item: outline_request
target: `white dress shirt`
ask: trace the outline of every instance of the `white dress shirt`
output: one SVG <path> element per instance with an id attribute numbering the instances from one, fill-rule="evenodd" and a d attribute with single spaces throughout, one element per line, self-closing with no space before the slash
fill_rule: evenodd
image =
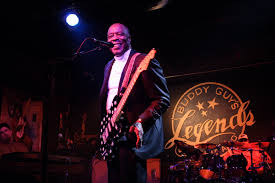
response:
<path id="1" fill-rule="evenodd" d="M 108 93 L 106 105 L 106 109 L 108 112 L 110 108 L 114 97 L 118 94 L 118 89 L 121 76 L 121 75 L 126 64 L 131 51 L 131 49 L 128 49 L 123 55 L 119 57 L 115 56 L 114 58 L 115 60 L 112 66 L 112 67 L 108 83 Z"/>

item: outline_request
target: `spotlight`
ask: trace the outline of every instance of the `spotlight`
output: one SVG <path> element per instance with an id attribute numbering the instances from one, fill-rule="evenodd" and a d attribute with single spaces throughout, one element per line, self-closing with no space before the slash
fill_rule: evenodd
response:
<path id="1" fill-rule="evenodd" d="M 80 9 L 78 5 L 78 1 L 77 3 L 78 0 L 65 0 L 68 1 L 67 7 L 63 13 L 63 19 L 64 23 L 65 23 L 70 27 L 73 29 L 77 28 L 79 24 L 80 22 L 81 24 Z"/>
<path id="2" fill-rule="evenodd" d="M 78 15 L 74 13 L 69 13 L 66 17 L 66 23 L 70 26 L 74 26 L 78 25 L 79 21 Z"/>

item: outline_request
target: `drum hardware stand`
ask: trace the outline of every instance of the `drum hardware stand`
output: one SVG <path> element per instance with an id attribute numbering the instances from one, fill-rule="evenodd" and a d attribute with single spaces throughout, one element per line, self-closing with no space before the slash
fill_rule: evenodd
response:
<path id="1" fill-rule="evenodd" d="M 269 169 L 267 170 L 271 171 L 271 168 L 269 164 L 266 160 L 267 160 L 267 155 L 266 155 L 264 150 L 260 150 L 260 152 L 262 155 L 262 160 L 263 160 L 260 164 L 259 168 L 262 167 L 264 167 L 264 173 L 266 173 L 266 169 Z"/>
<path id="2" fill-rule="evenodd" d="M 255 172 L 255 169 L 253 161 L 253 149 L 251 148 L 247 150 L 250 151 L 251 157 L 250 155 L 251 163 L 251 167 L 250 165 L 249 169 L 252 170 L 252 172 Z"/>
<path id="3" fill-rule="evenodd" d="M 218 183 L 219 181 L 224 179 L 222 176 L 222 170 L 221 172 L 222 168 L 221 162 L 220 158 L 217 158 L 218 159 L 217 164 L 218 168 L 217 166 L 218 170 L 218 175 L 219 173 L 218 180 L 219 180 Z M 221 150 L 221 146 L 219 143 L 216 147 L 218 151 L 216 152 L 218 152 L 217 155 L 219 157 L 220 157 L 221 152 L 220 154 Z"/>
<path id="4" fill-rule="evenodd" d="M 260 168 L 262 166 L 256 167 L 254 166 L 253 159 L 253 149 L 251 148 L 247 150 L 251 152 L 250 153 L 251 157 L 250 156 L 251 162 L 251 166 L 249 168 L 253 174 L 252 173 L 252 177 L 248 178 L 250 179 L 248 180 L 253 182 L 256 181 L 256 182 L 260 181 L 258 176 L 257 173 L 256 168 Z"/>
<path id="5" fill-rule="evenodd" d="M 265 162 L 267 156 L 265 155 L 263 150 L 258 150 L 261 152 L 263 160 L 264 161 L 260 163 L 262 164 L 258 167 L 255 167 L 253 161 L 253 149 L 252 148 L 247 150 L 250 151 L 251 157 L 250 156 L 251 162 L 251 167 L 250 165 L 249 170 L 251 170 L 253 172 L 257 171 L 256 170 L 256 168 L 260 168 L 266 166 L 264 165 L 268 163 Z M 269 165 L 268 166 L 270 169 Z"/>

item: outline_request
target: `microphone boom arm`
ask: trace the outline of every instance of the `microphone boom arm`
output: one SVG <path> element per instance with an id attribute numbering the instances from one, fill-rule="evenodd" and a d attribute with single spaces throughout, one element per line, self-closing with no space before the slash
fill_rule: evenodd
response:
<path id="1" fill-rule="evenodd" d="M 73 55 L 73 60 L 77 57 L 97 50 L 99 51 L 103 48 L 101 47 L 104 46 L 110 48 L 114 46 L 112 43 L 99 40 L 95 39 L 97 38 L 88 37 L 84 39 L 77 50 Z M 96 43 L 100 45 L 101 46 L 97 46 L 96 48 L 86 51 L 80 51 L 80 49 L 81 49 L 83 45 L 87 40 L 91 40 Z"/>

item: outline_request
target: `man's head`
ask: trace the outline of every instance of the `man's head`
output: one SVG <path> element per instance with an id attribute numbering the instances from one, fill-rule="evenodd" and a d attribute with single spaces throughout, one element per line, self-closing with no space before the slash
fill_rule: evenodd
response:
<path id="1" fill-rule="evenodd" d="M 114 23 L 109 27 L 107 35 L 107 40 L 108 42 L 112 42 L 114 45 L 111 49 L 110 47 L 111 52 L 116 56 L 120 56 L 124 54 L 130 47 L 131 49 L 131 37 L 129 31 L 129 30 L 125 25 L 118 23 Z"/>
<path id="2" fill-rule="evenodd" d="M 245 134 L 240 134 L 238 138 L 238 141 L 241 142 L 248 142 L 248 136 Z"/>
<path id="3" fill-rule="evenodd" d="M 6 123 L 1 123 L 0 126 L 0 142 L 3 143 L 10 143 L 12 139 L 12 132 L 9 125 Z"/>

